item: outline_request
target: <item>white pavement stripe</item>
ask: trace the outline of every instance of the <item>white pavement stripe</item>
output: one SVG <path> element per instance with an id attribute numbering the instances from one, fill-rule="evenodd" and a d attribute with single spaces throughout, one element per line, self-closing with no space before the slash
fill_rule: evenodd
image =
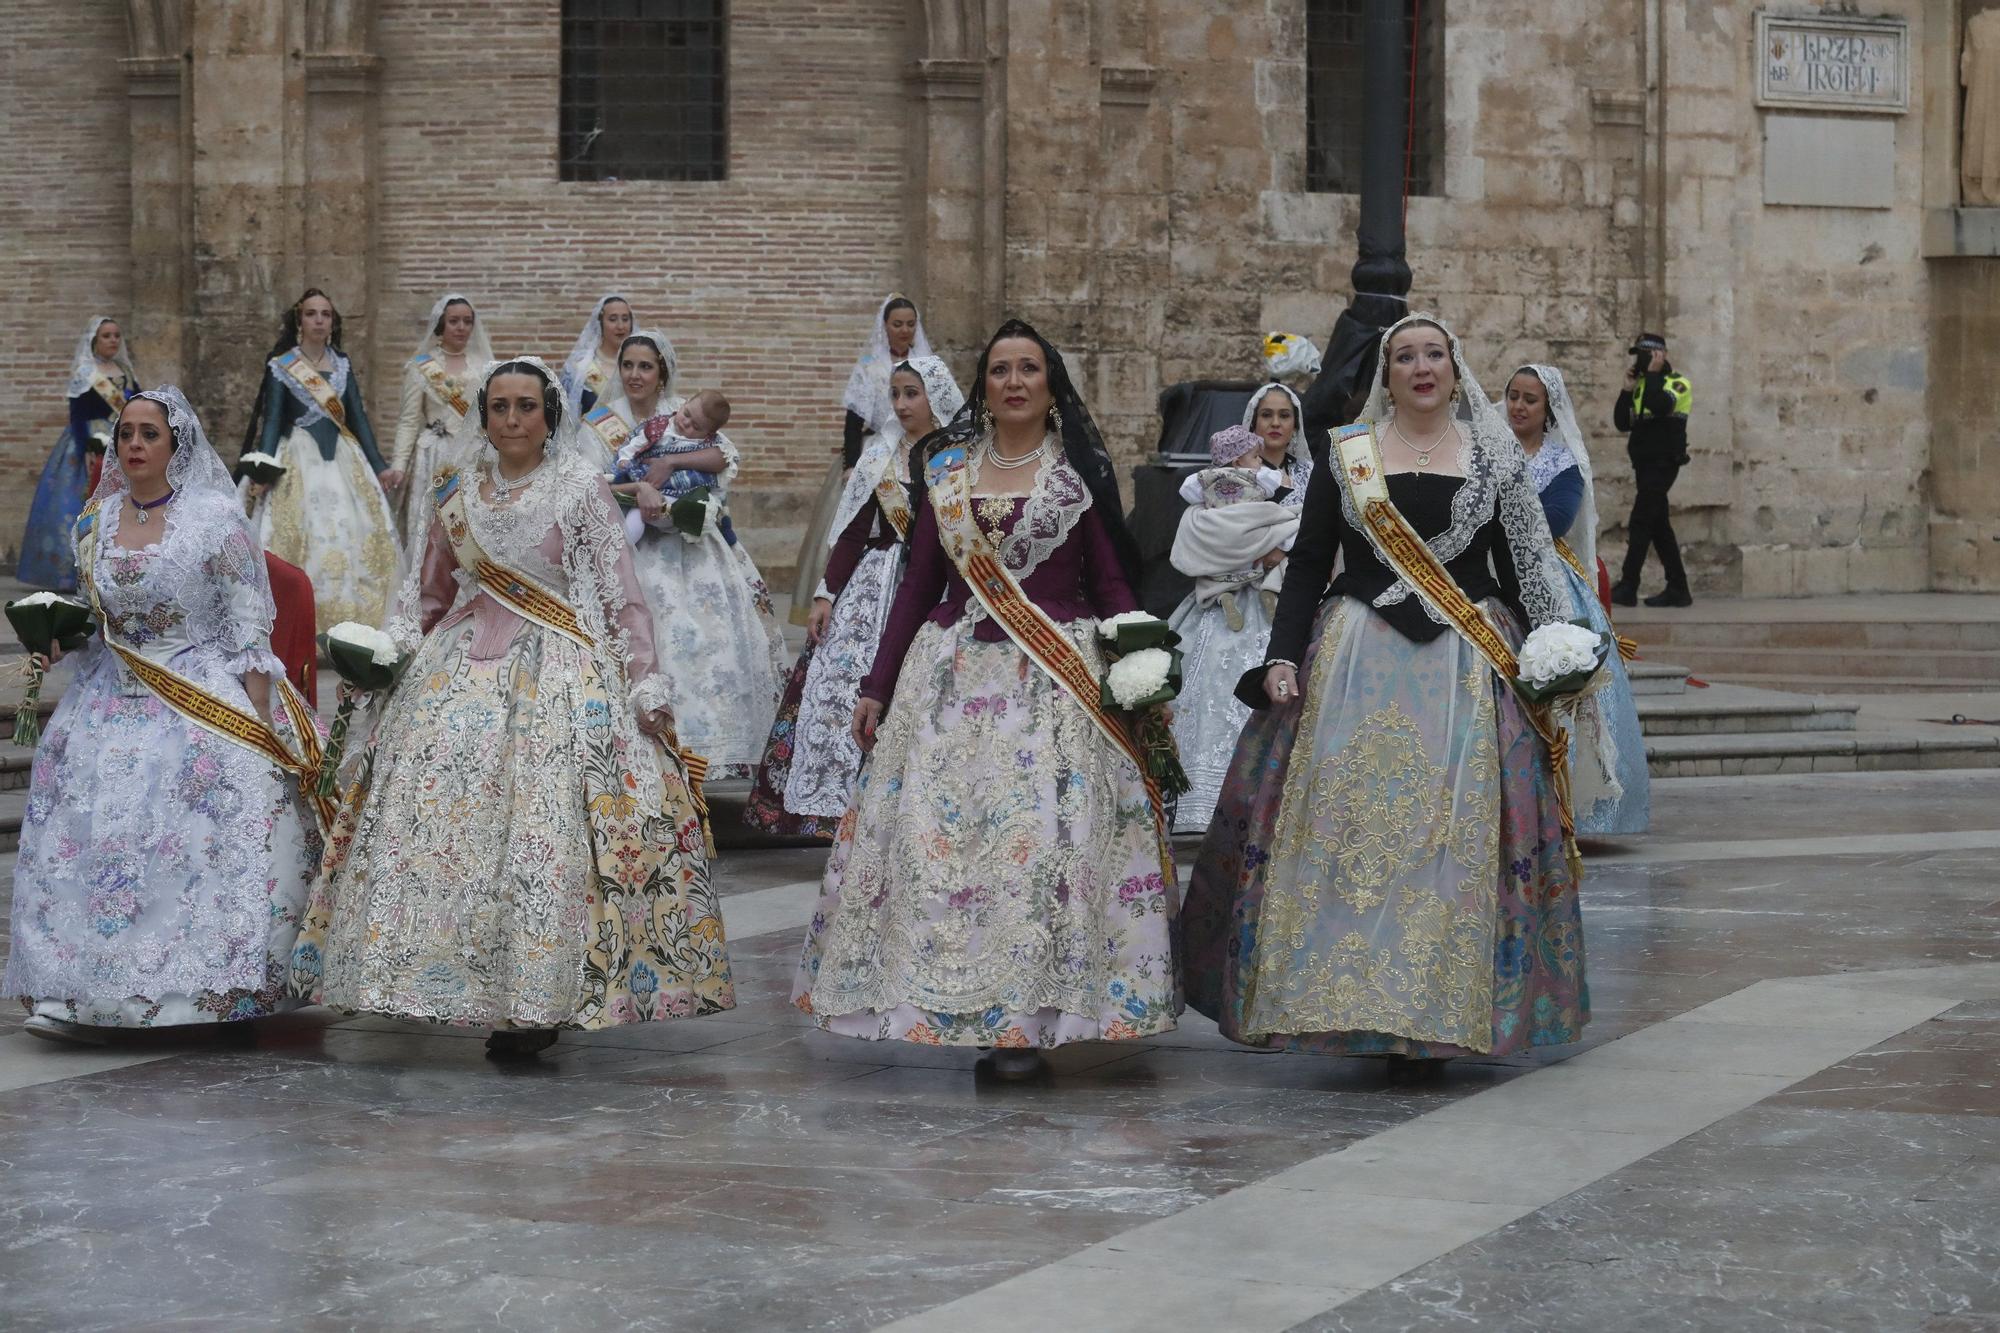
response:
<path id="1" fill-rule="evenodd" d="M 747 939 L 758 935 L 782 931 L 802 932 L 810 919 L 821 885 L 818 879 L 784 884 L 770 888 L 725 896 L 719 899 L 726 937 L 730 939 Z"/>
<path id="2" fill-rule="evenodd" d="M 1866 854 L 1875 855 L 2000 849 L 2000 830 L 1961 830 L 1920 833 L 1833 835 L 1816 837 L 1640 844 L 1626 848 L 1608 849 L 1586 854 L 1586 871 L 1590 865 L 1665 862 L 1696 862 Z"/>
<path id="3" fill-rule="evenodd" d="M 1069 1315 L 1078 1301 L 1089 1316 L 1072 1323 L 1109 1333 L 1278 1332 L 1463 1246 L 1975 996 L 2000 988 L 2000 963 L 1938 968 L 1927 994 L 1925 969 L 1910 969 L 1875 982 L 1866 974 L 1768 980 L 1318 1158 L 885 1328 L 896 1333 L 1012 1333 L 1029 1313 Z M 1549 1126 L 1533 1173 L 1519 1169 L 1520 1125 Z"/>
<path id="4" fill-rule="evenodd" d="M 0 1038 L 0 1093 L 22 1088 L 94 1074 L 168 1058 L 173 1052 L 134 1052 L 58 1045 L 20 1032 Z"/>

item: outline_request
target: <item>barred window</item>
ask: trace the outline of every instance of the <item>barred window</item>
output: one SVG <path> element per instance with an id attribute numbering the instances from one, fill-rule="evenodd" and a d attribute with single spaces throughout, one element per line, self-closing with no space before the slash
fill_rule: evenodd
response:
<path id="1" fill-rule="evenodd" d="M 1361 183 L 1365 12 L 1367 0 L 1307 0 L 1307 189 L 1312 192 L 1359 193 Z M 1403 60 L 1413 71 L 1414 113 L 1407 127 L 1406 192 L 1412 195 L 1442 194 L 1444 123 L 1444 0 L 1405 0 L 1408 19 Z"/>
<path id="2" fill-rule="evenodd" d="M 564 181 L 645 180 L 720 180 L 726 176 L 726 0 L 562 0 L 559 174 Z"/>

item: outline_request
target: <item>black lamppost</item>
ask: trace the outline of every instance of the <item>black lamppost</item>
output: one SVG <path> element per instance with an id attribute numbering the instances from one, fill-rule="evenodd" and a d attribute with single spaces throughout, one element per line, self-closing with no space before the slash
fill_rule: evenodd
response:
<path id="1" fill-rule="evenodd" d="M 1360 221 L 1357 230 L 1358 256 L 1352 270 L 1353 298 L 1332 329 L 1320 372 L 1302 398 L 1309 440 L 1322 445 L 1327 431 L 1349 420 L 1348 405 L 1365 376 L 1373 372 L 1376 348 L 1383 331 L 1407 313 L 1412 276 L 1406 260 L 1404 225 L 1405 158 L 1409 96 L 1407 0 L 1367 0 L 1364 24 L 1364 107 Z"/>

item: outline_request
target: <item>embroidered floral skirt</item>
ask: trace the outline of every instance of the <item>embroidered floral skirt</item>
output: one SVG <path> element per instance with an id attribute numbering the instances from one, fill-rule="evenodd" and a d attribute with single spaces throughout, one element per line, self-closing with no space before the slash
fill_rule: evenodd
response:
<path id="1" fill-rule="evenodd" d="M 1515 1053 L 1527 1047 L 1576 1041 L 1589 1017 L 1577 886 L 1568 871 L 1546 753 L 1517 702 L 1460 636 L 1449 631 L 1424 644 L 1410 642 L 1359 602 L 1339 597 L 1322 612 L 1319 639 L 1308 655 L 1303 702 L 1259 711 L 1246 727 L 1193 874 L 1182 915 L 1190 1002 L 1238 1042 L 1332 1053 L 1431 1056 Z M 1483 608 L 1511 642 L 1520 641 L 1510 613 L 1493 601 Z"/>
<path id="2" fill-rule="evenodd" d="M 1233 590 L 1203 605 L 1188 597 L 1173 613 L 1168 623 L 1182 635 L 1184 689 L 1173 704 L 1173 732 L 1191 789 L 1175 803 L 1174 832 L 1199 833 L 1208 827 L 1240 735 L 1252 712 L 1233 697 L 1238 678 L 1264 661 L 1272 623 L 1261 590 L 1253 586 Z M 1232 610 L 1238 624 L 1231 626 Z"/>
<path id="3" fill-rule="evenodd" d="M 734 1004 L 722 927 L 695 823 L 682 798 L 663 815 L 630 809 L 629 764 L 653 760 L 624 751 L 608 710 L 629 705 L 605 695 L 589 655 L 555 632 L 524 622 L 498 657 L 473 657 L 474 621 L 469 617 L 433 630 L 388 702 L 376 731 L 372 774 L 358 803 L 351 798 L 310 904 L 294 961 L 294 986 L 302 995 L 337 1008 L 474 1026 L 597 1027 L 714 1012 Z M 615 812 L 620 826 L 609 839 L 603 821 Z"/>
<path id="4" fill-rule="evenodd" d="M 84 442 L 76 440 L 67 425 L 62 431 L 46 463 L 32 497 L 17 570 L 18 580 L 33 587 L 69 592 L 77 589 L 78 579 L 72 544 L 73 526 L 88 498 L 90 469 Z"/>
<path id="5" fill-rule="evenodd" d="M 832 851 L 794 986 L 794 1000 L 827 1031 L 856 1037 L 958 1045 L 1051 1047 L 1078 1040 L 1140 1038 L 1172 1029 L 1182 1005 L 1171 931 L 1177 896 L 1173 864 L 1135 764 L 1097 729 L 1081 706 L 1011 642 L 980 643 L 969 619 L 949 627 L 925 624 L 905 659 L 897 690 Z M 1065 628 L 1094 671 L 1103 671 L 1092 620 Z"/>
<path id="6" fill-rule="evenodd" d="M 902 546 L 864 553 L 835 605 L 825 639 L 814 655 L 804 681 L 792 761 L 783 791 L 786 810 L 836 821 L 849 806 L 862 755 L 851 734 L 851 721 L 861 682 L 873 665 L 877 645 L 900 582 Z"/>
<path id="7" fill-rule="evenodd" d="M 18 997 L 37 1014 L 99 1026 L 169 1026 L 261 1017 L 292 1005 L 285 988 L 288 960 L 320 853 L 320 837 L 292 779 L 268 761 L 189 722 L 135 682 L 100 643 L 87 650 L 36 751 L 14 880 L 11 948 L 0 993 Z M 189 652 L 174 659 L 172 666 L 224 700 L 249 708 L 240 683 L 215 656 Z"/>
<path id="8" fill-rule="evenodd" d="M 760 759 L 774 720 L 785 671 L 783 636 L 768 611 L 760 608 L 761 579 L 753 585 L 756 569 L 715 531 L 693 543 L 673 531 L 650 529 L 634 553 L 635 570 L 652 610 L 659 670 L 667 676 L 681 744 L 709 760 L 711 778 L 726 776 L 725 769 L 745 772 Z"/>
<path id="9" fill-rule="evenodd" d="M 1599 724 L 1608 728 L 1619 793 L 1597 777 L 1593 738 L 1575 737 L 1570 747 L 1577 832 L 1581 835 L 1619 835 L 1645 832 L 1650 822 L 1650 780 L 1643 733 L 1627 668 L 1620 654 L 1613 652 L 1607 665 L 1607 679 L 1593 694 Z M 1593 587 L 1565 564 L 1563 571 L 1569 588 L 1574 618 L 1587 620 L 1599 633 L 1613 633 L 1612 623 Z"/>
<path id="10" fill-rule="evenodd" d="M 400 555 L 390 505 L 358 445 L 344 437 L 338 441 L 334 459 L 323 459 L 318 442 L 305 429 L 295 429 L 284 439 L 279 455 L 288 468 L 257 509 L 258 534 L 266 550 L 306 571 L 314 586 L 316 623 L 320 633 L 347 620 L 375 627 L 384 623 L 399 581 Z"/>

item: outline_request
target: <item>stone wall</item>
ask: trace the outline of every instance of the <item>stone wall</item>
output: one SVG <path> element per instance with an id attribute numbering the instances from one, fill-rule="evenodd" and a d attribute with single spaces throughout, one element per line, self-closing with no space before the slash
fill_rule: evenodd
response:
<path id="1" fill-rule="evenodd" d="M 532 351 L 559 363 L 601 291 L 617 289 L 631 298 L 641 326 L 659 326 L 675 341 L 683 388 L 719 387 L 732 399 L 731 435 L 745 450 L 737 520 L 761 565 L 790 565 L 808 508 L 840 439 L 844 382 L 883 294 L 904 284 L 905 16 L 900 0 L 734 0 L 730 7 L 729 178 L 716 182 L 562 182 L 557 180 L 558 4 L 510 5 L 503 24 L 488 4 L 382 0 L 376 33 L 381 69 L 377 238 L 371 274 L 380 317 L 365 362 L 370 405 L 385 433 L 392 428 L 401 363 L 412 353 L 431 303 L 448 288 L 467 292 L 489 320 L 496 352 Z"/>
<path id="2" fill-rule="evenodd" d="M 0 45 L 0 127 L 4 127 L 4 157 L 0 159 L 0 368 L 0 548 L 10 575 L 34 484 L 68 416 L 64 392 L 71 353 L 87 321 L 99 313 L 126 319 L 131 285 L 126 95 L 116 62 L 126 47 L 124 5 L 113 0 L 41 0 L 0 6 L 8 39 Z M 152 374 L 142 341 L 137 347 L 141 373 Z"/>
<path id="3" fill-rule="evenodd" d="M 737 509 L 754 554 L 776 576 L 786 566 L 839 432 L 841 386 L 881 294 L 908 289 L 962 378 L 1003 313 L 1033 318 L 1065 351 L 1121 463 L 1148 454 L 1158 389 L 1182 378 L 1258 375 L 1257 338 L 1271 328 L 1324 337 L 1347 298 L 1356 200 L 1304 192 L 1305 0 L 737 0 L 730 6 L 730 175 L 718 183 L 557 181 L 558 2 L 493 7 L 464 0 L 199 0 L 0 0 L 11 34 L 6 61 L 0 369 L 13 396 L 0 531 L 11 538 L 61 417 L 62 362 L 84 316 L 100 305 L 130 318 L 147 378 L 185 374 L 219 441 L 232 445 L 279 306 L 310 280 L 335 293 L 381 434 L 392 432 L 400 369 L 437 294 L 457 287 L 479 300 L 498 348 L 561 357 L 598 292 L 616 286 L 677 341 L 684 385 L 728 391 L 746 460 Z M 1926 261 L 1923 241 L 1952 121 L 1951 5 L 1876 0 L 1867 8 L 1909 19 L 1917 109 L 1895 120 L 1893 207 L 1776 207 L 1763 202 L 1765 114 L 1754 106 L 1751 6 L 1696 0 L 1438 0 L 1446 15 L 1445 194 L 1408 202 L 1412 298 L 1457 328 L 1489 392 L 1527 359 L 1564 367 L 1597 459 L 1606 554 L 1619 555 L 1630 474 L 1609 413 L 1636 330 L 1661 328 L 1696 387 L 1691 463 L 1674 495 L 1678 526 L 1702 589 L 1765 595 L 2000 581 L 2000 499 L 1985 468 L 2000 413 L 1978 359 L 1990 339 L 1994 260 Z"/>

